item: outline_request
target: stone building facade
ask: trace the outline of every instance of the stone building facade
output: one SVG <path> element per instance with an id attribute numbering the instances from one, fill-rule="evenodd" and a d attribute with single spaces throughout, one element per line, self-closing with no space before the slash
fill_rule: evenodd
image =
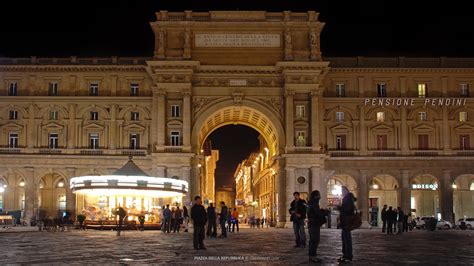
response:
<path id="1" fill-rule="evenodd" d="M 155 22 L 151 22 L 156 42 L 153 56 L 141 58 L 0 58 L 0 181 L 3 188 L 1 203 L 4 210 L 23 209 L 25 218 L 30 219 L 42 207 L 54 214 L 59 208 L 74 209 L 76 199 L 67 186 L 71 177 L 88 174 L 106 174 L 114 172 L 132 155 L 136 164 L 150 175 L 179 178 L 190 182 L 190 192 L 183 202 L 190 202 L 191 196 L 199 193 L 199 166 L 205 158 L 201 152 L 204 141 L 211 132 L 224 125 L 240 124 L 252 127 L 260 133 L 269 150 L 269 166 L 275 181 L 276 216 L 281 226 L 288 221 L 287 209 L 294 191 L 307 192 L 318 188 L 323 195 L 322 206 L 337 201 L 337 186 L 346 184 L 357 195 L 359 208 L 368 216 L 369 207 L 387 202 L 407 210 L 413 206 L 417 215 L 440 215 L 449 220 L 463 215 L 474 216 L 473 204 L 474 154 L 470 150 L 474 132 L 474 103 L 469 93 L 474 83 L 474 60 L 467 58 L 330 58 L 321 56 L 320 35 L 324 25 L 313 10 L 305 13 L 249 11 L 174 12 L 159 11 Z"/>

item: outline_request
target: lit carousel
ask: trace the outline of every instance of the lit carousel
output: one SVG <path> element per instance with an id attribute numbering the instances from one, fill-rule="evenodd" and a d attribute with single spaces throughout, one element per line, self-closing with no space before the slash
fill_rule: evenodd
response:
<path id="1" fill-rule="evenodd" d="M 145 216 L 145 224 L 160 224 L 160 214 L 162 207 L 169 203 L 172 206 L 181 206 L 182 202 L 182 197 L 188 192 L 188 182 L 172 178 L 152 177 L 148 175 L 137 166 L 130 157 L 129 161 L 120 169 L 111 175 L 80 176 L 72 178 L 70 182 L 71 191 L 76 194 L 76 213 L 85 215 L 88 224 L 106 224 L 108 221 L 114 223 L 117 218 L 114 214 L 115 210 L 120 207 L 124 208 L 127 213 L 127 221 L 138 221 L 138 216 Z"/>

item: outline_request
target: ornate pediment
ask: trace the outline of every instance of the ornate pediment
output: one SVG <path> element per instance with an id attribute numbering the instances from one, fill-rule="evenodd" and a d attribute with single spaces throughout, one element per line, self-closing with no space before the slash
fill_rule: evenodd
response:
<path id="1" fill-rule="evenodd" d="M 5 132 L 12 131 L 16 131 L 21 132 L 24 127 L 23 125 L 15 123 L 11 123 L 11 122 L 2 126 L 3 131 Z"/>
<path id="2" fill-rule="evenodd" d="M 137 123 L 132 123 L 130 124 L 123 127 L 123 128 L 128 131 L 143 131 L 147 128 Z"/>
<path id="3" fill-rule="evenodd" d="M 94 123 L 90 123 L 82 127 L 85 129 L 88 130 L 103 130 L 104 128 L 105 127 L 97 123 L 92 122 Z"/>

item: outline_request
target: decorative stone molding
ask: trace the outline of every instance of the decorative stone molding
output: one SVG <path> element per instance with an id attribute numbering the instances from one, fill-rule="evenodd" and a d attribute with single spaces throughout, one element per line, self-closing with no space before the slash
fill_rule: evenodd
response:
<path id="1" fill-rule="evenodd" d="M 217 100 L 222 97 L 193 97 L 192 107 L 193 109 L 193 114 L 194 116 L 201 110 L 212 102 Z"/>

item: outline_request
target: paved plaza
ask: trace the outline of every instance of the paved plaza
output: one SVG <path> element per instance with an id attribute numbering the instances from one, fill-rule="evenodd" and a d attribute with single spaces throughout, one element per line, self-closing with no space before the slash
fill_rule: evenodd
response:
<path id="1" fill-rule="evenodd" d="M 250 229 L 246 228 L 237 233 L 230 233 L 228 239 L 206 239 L 207 250 L 192 250 L 192 233 L 166 234 L 159 231 L 128 231 L 118 238 L 115 232 L 90 230 L 86 231 L 58 232 L 8 232 L 0 233 L 1 248 L 0 257 L 0 264 L 16 263 L 21 264 L 112 264 L 156 264 L 172 263 L 177 264 L 217 264 L 217 260 L 235 263 L 272 264 L 307 264 L 307 249 L 293 247 L 293 237 L 291 229 Z M 374 229 L 361 229 L 353 232 L 355 258 L 353 264 L 365 265 L 374 264 L 461 264 L 470 265 L 474 264 L 474 231 L 464 231 L 456 230 L 431 232 L 418 230 L 401 235 L 387 236 Z M 323 229 L 319 254 L 325 264 L 337 264 L 337 259 L 340 254 L 340 231 L 336 229 Z"/>

